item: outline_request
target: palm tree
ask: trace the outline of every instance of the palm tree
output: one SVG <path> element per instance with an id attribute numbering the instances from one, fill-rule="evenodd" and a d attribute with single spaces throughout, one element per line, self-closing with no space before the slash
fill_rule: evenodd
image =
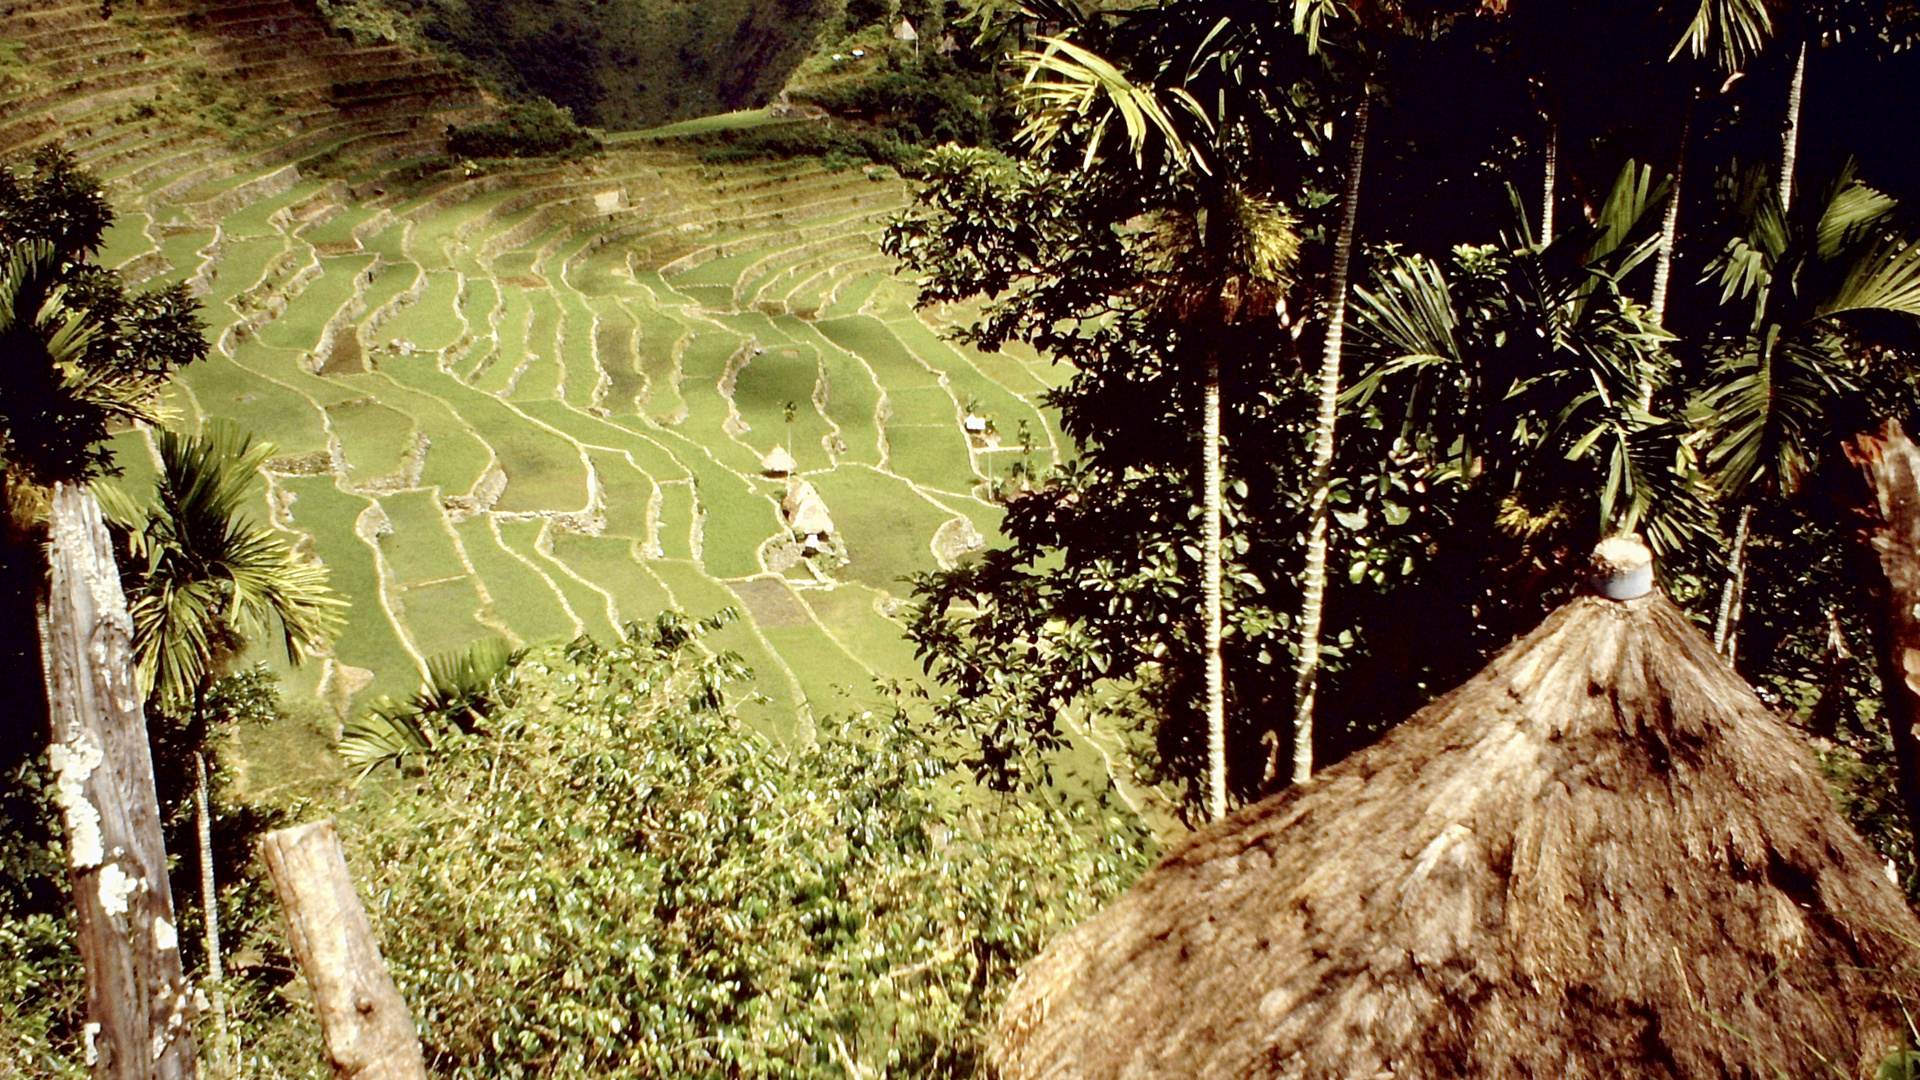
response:
<path id="1" fill-rule="evenodd" d="M 1319 395 L 1314 434 L 1306 554 L 1295 685 L 1293 780 L 1300 783 L 1312 776 L 1314 710 L 1320 661 L 1331 494 L 1348 292 L 1371 100 L 1364 88 L 1354 107 L 1340 217 L 1326 297 L 1327 326 L 1318 381 Z"/>
<path id="2" fill-rule="evenodd" d="M 1365 63 L 1365 30 L 1397 20 L 1397 12 L 1376 10 L 1364 2 L 1347 5 L 1341 0 L 1294 0 L 1294 29 L 1305 38 L 1309 53 L 1331 59 L 1336 43 L 1345 52 L 1362 58 L 1354 100 L 1338 227 L 1334 238 L 1333 262 L 1323 303 L 1327 322 L 1318 379 L 1318 402 L 1313 439 L 1306 554 L 1296 654 L 1292 781 L 1303 782 L 1312 774 L 1314 713 L 1321 658 L 1331 489 L 1352 256 L 1357 233 L 1357 217 L 1372 99 L 1370 80 L 1375 74 Z M 1348 42 L 1334 42 L 1329 33 L 1348 37 Z"/>
<path id="3" fill-rule="evenodd" d="M 1440 474 L 1481 495 L 1496 528 L 1527 545 L 1557 535 L 1556 547 L 1590 545 L 1599 535 L 1642 529 L 1658 550 L 1673 551 L 1701 533 L 1705 519 L 1679 421 L 1648 408 L 1671 386 L 1675 368 L 1665 350 L 1668 335 L 1623 293 L 1622 281 L 1653 253 L 1655 211 L 1662 193 L 1648 170 L 1629 163 L 1617 179 L 1594 224 L 1569 231 L 1550 244 L 1537 243 L 1525 225 L 1497 251 L 1471 249 L 1454 255 L 1452 270 L 1421 257 L 1407 257 L 1382 269 L 1371 289 L 1357 290 L 1356 319 L 1360 350 L 1379 361 L 1348 393 L 1349 400 L 1363 403 L 1384 391 L 1411 439 L 1445 462 Z"/>
<path id="4" fill-rule="evenodd" d="M 1794 208 L 1801 121 L 1809 45 L 1815 41 L 1837 41 L 1847 37 L 1879 41 L 1881 48 L 1895 53 L 1913 44 L 1913 24 L 1898 24 L 1885 5 L 1869 2 L 1803 3 L 1789 9 L 1777 28 L 1762 0 L 1702 0 L 1700 14 L 1674 53 L 1688 47 L 1700 54 L 1709 38 L 1721 41 L 1722 64 L 1732 70 L 1748 55 L 1758 51 L 1770 33 L 1779 32 L 1786 40 L 1798 42 L 1786 92 L 1781 153 L 1772 195 L 1782 219 Z M 1729 552 L 1729 573 L 1722 591 L 1716 622 L 1715 645 L 1731 659 L 1737 653 L 1737 629 L 1742 614 L 1748 545 L 1754 508 L 1751 503 L 1742 506 Z M 1748 337 L 1761 341 L 1765 334 L 1772 267 L 1749 267 L 1760 272 L 1743 286 L 1741 296 L 1754 298 L 1752 328 Z M 1762 364 L 1771 363 L 1770 348 L 1762 342 Z M 1750 221 L 1754 212 L 1750 198 L 1745 210 Z M 1709 21 L 1709 9 L 1720 13 Z"/>
<path id="5" fill-rule="evenodd" d="M 1893 227 L 1894 199 L 1859 182 L 1849 164 L 1826 187 L 1821 198 L 1788 207 L 1782 186 L 1757 169 L 1744 176 L 1736 201 L 1747 226 L 1712 265 L 1727 301 L 1749 301 L 1752 315 L 1740 332 L 1721 343 L 1709 381 L 1695 400 L 1697 437 L 1716 490 L 1726 499 L 1744 502 L 1733 546 L 1732 566 L 1716 626 L 1716 646 L 1734 656 L 1753 497 L 1782 498 L 1796 491 L 1820 454 L 1834 405 L 1857 394 L 1866 358 L 1847 335 L 1862 313 L 1885 312 L 1920 318 L 1920 244 Z"/>
<path id="6" fill-rule="evenodd" d="M 274 450 L 231 425 L 218 421 L 197 437 L 161 430 L 157 438 L 161 468 L 151 502 L 143 504 L 109 485 L 99 485 L 103 510 L 125 531 L 128 559 L 123 566 L 139 680 L 152 705 L 187 716 L 189 740 L 194 747 L 194 797 L 198 832 L 203 925 L 219 1055 L 226 1053 L 226 1021 L 205 757 L 207 693 L 223 670 L 250 640 L 277 624 L 290 663 L 323 651 L 338 633 L 345 603 L 328 588 L 323 566 L 297 558 L 281 536 L 242 514 L 260 469 Z"/>
<path id="7" fill-rule="evenodd" d="M 1222 130 L 1183 86 L 1158 87 L 1135 83 L 1108 59 L 1071 41 L 1051 38 L 1045 51 L 1023 54 L 1029 70 L 1022 91 L 1029 118 L 1021 134 L 1041 152 L 1075 122 L 1083 126 L 1081 168 L 1095 167 L 1112 134 L 1124 133 L 1124 153 L 1105 158 L 1132 156 L 1134 169 L 1145 172 L 1150 147 L 1173 181 L 1190 189 L 1189 205 L 1152 214 L 1148 268 L 1154 282 L 1144 305 L 1182 329 L 1202 360 L 1202 543 L 1201 547 L 1204 698 L 1207 744 L 1206 813 L 1215 820 L 1228 810 L 1222 530 L 1225 468 L 1222 452 L 1221 348 L 1207 330 L 1285 312 L 1283 299 L 1299 244 L 1292 219 L 1275 204 L 1249 192 L 1231 177 L 1218 140 Z M 1214 62 L 1236 42 L 1220 41 L 1193 66 Z"/>

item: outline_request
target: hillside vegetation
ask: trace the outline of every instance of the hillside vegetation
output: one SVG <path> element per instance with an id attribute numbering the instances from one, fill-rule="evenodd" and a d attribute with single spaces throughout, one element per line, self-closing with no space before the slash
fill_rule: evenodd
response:
<path id="1" fill-rule="evenodd" d="M 894 694 L 911 694 L 923 674 L 901 629 L 906 575 L 964 564 L 999 534 L 996 480 L 1016 464 L 1034 474 L 1066 456 L 1044 394 L 1063 377 L 1031 353 L 983 355 L 941 339 L 942 312 L 923 320 L 876 242 L 909 187 L 896 169 L 907 142 L 762 110 L 612 137 L 584 131 L 542 102 L 501 105 L 473 75 L 395 29 L 344 32 L 298 1 L 98 3 L 34 0 L 11 10 L 0 47 L 0 158 L 23 176 L 65 153 L 103 182 L 117 218 L 95 258 L 136 291 L 180 285 L 203 305 L 207 358 L 188 366 L 166 394 L 182 431 L 229 419 L 275 446 L 249 514 L 283 531 L 349 603 L 340 639 L 318 663 L 246 672 L 213 780 L 213 829 L 244 1075 L 306 1075 L 322 1068 L 306 1014 L 279 990 L 291 976 L 253 867 L 249 843 L 290 806 L 337 808 L 352 782 L 333 751 L 342 723 L 383 697 L 404 700 L 432 659 L 488 640 L 530 649 L 496 747 L 505 758 L 454 751 L 432 773 L 432 789 L 377 779 L 361 789 L 365 818 L 342 817 L 349 844 L 376 866 L 436 865 L 420 852 L 467 841 L 414 828 L 465 801 L 472 765 L 538 833 L 555 808 L 523 798 L 575 770 L 606 768 L 607 788 L 716 775 L 715 797 L 738 798 L 736 829 L 790 816 L 826 831 L 761 836 L 729 856 L 732 833 L 685 831 L 691 846 L 636 861 L 620 847 L 573 851 L 577 831 L 551 835 L 598 885 L 575 894 L 600 911 L 597 887 L 626 889 L 634 874 L 738 872 L 740 892 L 658 901 L 688 912 L 683 956 L 661 945 L 660 978 L 729 942 L 733 901 L 784 907 L 805 900 L 817 909 L 746 973 L 764 1004 L 723 1018 L 735 1040 L 710 1048 L 714 1070 L 758 1067 L 837 1075 L 844 1059 L 883 1068 L 890 1053 L 965 1062 L 1014 964 L 1135 871 L 1148 843 L 1124 811 L 1026 809 L 958 783 L 965 747 L 930 745 L 898 722 Z M 590 948 L 608 928 L 582 921 L 578 938 L 454 938 L 434 930 L 445 879 L 392 880 L 383 915 L 400 979 L 415 997 L 439 1065 L 483 1076 L 518 1060 L 529 1074 L 551 1068 L 543 1030 L 573 1032 L 583 1068 L 660 1064 L 677 1055 L 667 1028 L 649 1044 L 600 1034 L 669 1021 L 688 1033 L 707 1030 L 720 998 L 662 1019 L 657 994 L 603 994 L 623 956 Z M 612 649 L 663 611 L 735 611 L 701 653 L 738 658 L 723 716 L 693 717 L 662 701 L 657 725 L 623 705 L 596 720 L 580 710 L 579 694 L 626 669 L 558 648 L 591 637 Z M 0 921 L 8 951 L 0 1076 L 66 1074 L 79 1068 L 78 968 L 58 906 Z M 595 1004 L 528 1015 L 512 1055 L 468 1027 L 512 996 L 531 964 L 553 980 L 590 981 Z M 134 429 L 112 439 L 120 488 L 142 492 L 156 473 L 159 442 Z M 897 1045 L 861 1018 L 898 978 L 921 996 Z M 781 505 L 803 480 L 834 525 L 810 552 Z M 553 739 L 616 719 L 625 759 Z M 37 882 L 56 878 L 33 831 L 8 837 L 0 860 L 26 852 Z M 817 85 L 848 90 L 887 62 L 827 63 Z M 926 962 L 907 971 L 850 929 L 868 924 Z M 528 868 L 475 863 L 469 897 L 485 906 L 496 876 Z M 1064 763 L 1104 788 L 1104 760 L 1085 744 Z M 842 952 L 809 958 L 818 930 L 844 923 Z M 964 88 L 918 109 L 926 118 L 972 108 Z M 445 976 L 501 962 L 463 997 Z M 527 786 L 494 787 L 501 767 L 525 768 Z M 669 826 L 711 808 L 656 807 Z M 778 446 L 793 458 L 790 478 L 762 460 Z M 839 1002 L 816 1022 L 806 1018 L 812 994 Z M 995 883 L 1008 874 L 1034 882 L 1009 897 Z M 183 871 L 181 920 L 198 919 Z M 873 829 L 890 830 L 889 850 L 870 850 Z M 948 876 L 964 872 L 973 891 L 955 893 Z"/>
<path id="2" fill-rule="evenodd" d="M 748 616 L 726 633 L 758 675 L 748 713 L 781 732 L 867 690 L 874 675 L 909 679 L 919 673 L 895 617 L 902 575 L 947 565 L 996 531 L 1000 508 L 980 497 L 986 480 L 1025 453 L 1037 466 L 1055 458 L 1053 422 L 1036 404 L 1055 375 L 1045 364 L 955 350 L 916 316 L 874 241 L 907 192 L 893 171 L 763 158 L 727 167 L 703 162 L 713 149 L 671 138 L 624 137 L 585 159 L 475 162 L 444 157 L 442 131 L 488 119 L 472 87 L 427 54 L 392 45 L 354 45 L 288 1 L 221 6 L 151 4 L 101 21 L 98 6 L 39 4 L 15 19 L 25 69 L 4 134 L 15 151 L 62 136 L 82 165 L 103 175 L 120 214 L 100 259 L 137 285 L 183 282 L 202 302 L 215 355 L 187 372 L 174 403 L 190 423 L 229 416 L 277 445 L 265 515 L 303 537 L 353 604 L 333 661 L 292 676 L 345 710 L 378 694 L 409 694 L 431 656 L 492 635 L 520 645 L 601 633 L 671 606 L 698 613 L 737 606 Z M 830 555 L 805 559 L 780 516 L 787 480 L 762 474 L 761 457 L 784 445 L 828 506 L 838 533 Z M 204 82 L 275 113 L 247 131 L 153 106 Z M 1028 451 L 962 431 L 968 410 L 1039 436 Z M 130 484 L 152 468 L 142 434 L 118 442 Z"/>
<path id="3" fill-rule="evenodd" d="M 489 0 L 320 0 L 320 9 L 336 23 L 375 35 L 435 44 L 468 61 L 488 79 L 517 95 L 540 95 L 571 109 L 582 122 L 614 128 L 638 128 L 695 116 L 764 106 L 806 55 L 825 22 L 840 17 L 843 7 L 834 0 L 699 0 L 688 4 L 657 0 L 560 0 L 538 3 Z"/>
<path id="4" fill-rule="evenodd" d="M 1831 101 L 1897 98 L 1920 22 L 1786 23 L 1715 58 L 1655 0 L 1647 28 L 1571 7 L 1577 49 L 1520 11 L 1387 27 L 1334 0 L 1249 16 L 1233 1 L 970 7 L 961 34 L 913 3 L 736 8 L 389 0 L 23 0 L 0 32 L 0 344 L 12 390 L 0 394 L 0 675 L 38 685 L 33 608 L 52 484 L 95 483 L 121 563 L 157 790 L 132 794 L 183 868 L 131 923 L 209 993 L 192 1033 L 213 1076 L 319 1076 L 326 1067 L 253 854 L 267 827 L 332 816 L 437 1076 L 844 1077 L 992 1075 L 987 1025 L 1027 957 L 1126 887 L 1162 839 L 1209 819 L 1195 849 L 1231 851 L 1280 787 L 1288 843 L 1321 828 L 1314 790 L 1413 810 L 1377 861 L 1445 905 L 1459 894 L 1429 858 L 1462 789 L 1367 763 L 1395 751 L 1376 740 L 1593 582 L 1585 551 L 1666 595 L 1715 628 L 1713 680 L 1745 679 L 1803 726 L 1847 811 L 1912 897 L 1920 887 L 1920 745 L 1887 676 L 1920 646 L 1890 547 L 1862 542 L 1876 512 L 1857 467 L 1920 410 L 1920 248 L 1891 135 L 1856 141 Z M 0 758 L 0 984 L 0 1077 L 80 1074 L 89 1027 L 74 928 L 100 925 L 117 856 L 71 857 L 56 833 L 94 826 L 68 788 L 93 744 L 21 708 Z M 1567 784 L 1664 806 L 1694 770 L 1679 729 L 1648 744 L 1650 767 Z M 1644 1027 L 1629 1042 L 1670 1064 L 1632 967 L 1599 961 L 1565 985 Z M 1532 805 L 1542 783 L 1497 731 L 1475 800 Z M 1391 964 L 1368 929 L 1313 994 L 1332 1002 Z M 1268 892 L 1336 912 L 1317 854 Z M 1813 881 L 1792 845 L 1718 866 L 1736 893 L 1769 858 Z M 1486 859 L 1495 904 L 1530 873 L 1497 842 Z M 1782 976 L 1773 954 L 1734 949 L 1724 970 Z M 1770 871 L 1766 910 L 1817 909 Z M 1213 939 L 1215 911 L 1185 902 L 1175 922 Z M 1598 850 L 1572 833 L 1540 833 L 1543 854 Z M 1877 858 L 1844 869 L 1893 901 Z M 1605 79 L 1557 62 L 1608 56 Z M 1552 935 L 1514 923 L 1522 952 Z"/>

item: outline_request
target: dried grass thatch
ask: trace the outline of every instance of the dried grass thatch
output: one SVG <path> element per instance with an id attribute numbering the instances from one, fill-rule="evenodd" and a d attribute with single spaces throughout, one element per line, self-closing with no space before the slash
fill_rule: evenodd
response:
<path id="1" fill-rule="evenodd" d="M 1056 942 L 1021 974 L 1002 1019 L 996 1062 L 1003 1080 L 1098 1078 L 1672 1077 L 1865 1077 L 1906 1027 L 1895 996 L 1914 990 L 1920 926 L 1874 854 L 1840 817 L 1810 756 L 1672 603 L 1658 592 L 1626 602 L 1587 596 L 1569 603 L 1463 686 L 1416 714 L 1375 747 L 1191 837 L 1109 910 Z"/>
<path id="2" fill-rule="evenodd" d="M 825 503 L 815 487 L 808 480 L 790 484 L 782 503 L 782 509 L 791 530 L 797 535 L 827 538 L 834 534 L 834 526 Z"/>
<path id="3" fill-rule="evenodd" d="M 785 477 L 797 470 L 797 462 L 785 446 L 777 444 L 761 458 L 761 469 L 763 474 L 772 477 Z"/>

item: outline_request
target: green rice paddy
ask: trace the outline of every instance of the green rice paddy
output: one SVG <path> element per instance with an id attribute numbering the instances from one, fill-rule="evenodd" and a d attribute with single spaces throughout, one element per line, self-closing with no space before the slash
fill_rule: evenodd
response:
<path id="1" fill-rule="evenodd" d="M 960 426 L 969 404 L 1005 435 L 1026 422 L 1044 458 L 1058 443 L 1039 396 L 1061 376 L 1026 358 L 980 355 L 950 344 L 912 312 L 912 286 L 891 277 L 874 241 L 884 217 L 905 204 L 905 185 L 799 161 L 720 168 L 698 164 L 671 136 L 764 121 L 752 113 L 622 139 L 597 163 L 505 177 L 442 177 L 411 198 L 336 206 L 344 185 L 302 178 L 211 220 L 135 198 L 108 239 L 105 256 L 155 282 L 201 278 L 217 354 L 186 372 L 188 423 L 231 417 L 280 447 L 272 489 L 291 502 L 278 520 L 307 537 L 352 605 L 334 659 L 374 677 L 356 700 L 410 692 L 427 657 L 496 635 L 518 646 L 615 631 L 671 606 L 700 615 L 731 606 L 742 616 L 709 643 L 739 653 L 756 671 L 740 712 L 778 738 L 805 738 L 814 717 L 877 705 L 876 678 L 910 682 L 921 677 L 898 617 L 907 575 L 940 567 L 934 533 L 960 517 L 991 538 L 1001 510 L 974 495 L 996 455 Z M 834 521 L 834 550 L 804 559 L 781 513 L 782 495 L 802 479 L 818 490 Z M 209 197 L 271 172 L 242 165 L 190 196 Z M 151 470 L 136 434 L 117 439 L 132 482 Z M 794 477 L 763 475 L 762 456 L 779 445 L 798 462 Z M 394 163 L 354 174 L 363 191 Z"/>

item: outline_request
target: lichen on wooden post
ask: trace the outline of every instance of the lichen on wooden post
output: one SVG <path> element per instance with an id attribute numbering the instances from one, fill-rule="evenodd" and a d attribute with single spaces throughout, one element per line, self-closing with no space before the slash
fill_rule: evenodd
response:
<path id="1" fill-rule="evenodd" d="M 1861 435 L 1850 449 L 1874 493 L 1882 524 L 1873 532 L 1872 543 L 1887 581 L 1887 615 L 1878 660 L 1896 765 L 1896 787 L 1910 828 L 1920 830 L 1920 451 L 1896 421 L 1888 421 L 1880 437 Z"/>
<path id="2" fill-rule="evenodd" d="M 69 868 L 76 908 L 78 946 L 87 971 L 88 1008 L 85 1028 L 87 1062 L 96 1080 L 188 1080 L 195 1072 L 195 994 L 183 975 L 144 713 L 131 647 L 132 630 L 110 542 L 95 499 L 84 486 L 57 484 L 50 507 L 49 584 L 40 633 L 53 732 L 49 760 L 69 842 Z"/>
<path id="3" fill-rule="evenodd" d="M 311 987 L 328 1053 L 340 1080 L 425 1080 L 425 1071 L 419 1042 L 408 1008 L 391 979 L 349 875 L 337 833 L 330 819 L 265 834 L 259 848 L 287 920 L 289 944 Z"/>

